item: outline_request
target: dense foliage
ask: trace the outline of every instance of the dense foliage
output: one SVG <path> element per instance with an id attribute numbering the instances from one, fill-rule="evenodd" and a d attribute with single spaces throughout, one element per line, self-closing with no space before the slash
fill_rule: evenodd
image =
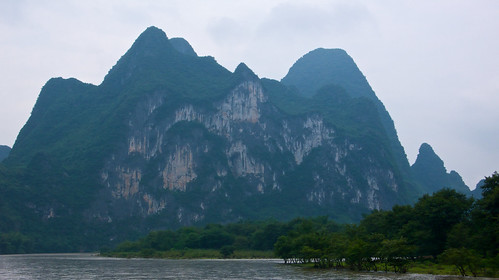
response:
<path id="1" fill-rule="evenodd" d="M 405 272 L 410 262 L 414 260 L 431 259 L 456 266 L 460 274 L 485 275 L 496 275 L 499 269 L 499 175 L 496 171 L 491 177 L 487 177 L 483 186 L 483 198 L 477 201 L 453 190 L 444 189 L 431 195 L 425 195 L 413 206 L 395 206 L 391 211 L 375 211 L 364 218 L 359 225 L 347 225 L 340 231 L 329 231 L 325 225 L 317 224 L 308 226 L 308 232 L 292 231 L 280 237 L 275 245 L 275 253 L 287 262 L 300 263 L 312 263 L 320 267 L 347 267 L 358 270 L 388 270 L 390 266 L 394 272 Z"/>
<path id="2" fill-rule="evenodd" d="M 161 256 L 161 252 L 172 250 L 180 250 L 199 249 L 216 250 L 220 252 L 221 256 L 228 257 L 232 255 L 235 250 L 245 250 L 272 251 L 274 244 L 279 236 L 287 233 L 292 227 L 291 223 L 285 223 L 272 220 L 261 222 L 241 222 L 224 225 L 214 224 L 210 224 L 203 227 L 186 227 L 176 230 L 153 231 L 146 236 L 136 241 L 127 241 L 120 244 L 111 252 L 105 251 L 102 253 L 117 256 L 133 256 L 148 257 Z"/>
<path id="3" fill-rule="evenodd" d="M 395 206 L 391 211 L 375 211 L 368 215 L 357 225 L 339 225 L 325 217 L 311 218 L 296 218 L 286 223 L 274 221 L 258 222 L 242 222 L 225 225 L 209 225 L 203 228 L 188 227 L 173 231 L 156 231 L 137 241 L 121 243 L 113 252 L 114 256 L 129 252 L 136 252 L 135 256 L 162 256 L 159 252 L 178 249 L 219 249 L 222 256 L 229 257 L 236 250 L 274 250 L 275 255 L 283 259 L 287 263 L 311 263 L 320 268 L 348 268 L 356 270 L 382 270 L 400 272 L 406 272 L 410 264 L 415 261 L 429 261 L 455 265 L 460 274 L 484 275 L 495 276 L 499 270 L 499 175 L 496 171 L 491 177 L 487 177 L 483 186 L 483 199 L 475 200 L 450 189 L 444 189 L 431 195 L 425 195 L 413 206 Z"/>

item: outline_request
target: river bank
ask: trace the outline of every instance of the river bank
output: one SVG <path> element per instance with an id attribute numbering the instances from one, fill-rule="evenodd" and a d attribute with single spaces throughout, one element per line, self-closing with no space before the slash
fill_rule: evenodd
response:
<path id="1" fill-rule="evenodd" d="M 228 256 L 224 256 L 220 250 L 210 249 L 186 249 L 184 250 L 172 250 L 166 251 L 144 250 L 137 252 L 103 252 L 98 255 L 105 257 L 109 257 L 131 259 L 135 258 L 154 259 L 159 259 L 184 260 L 189 259 L 193 260 L 198 259 L 229 260 L 240 260 L 263 259 L 274 260 L 278 259 L 272 251 L 244 250 L 236 250 Z M 447 276 L 461 277 L 460 273 L 454 265 L 441 264 L 426 260 L 428 261 L 415 261 L 408 264 L 406 272 L 396 274 L 413 274 Z M 311 262 L 306 264 L 288 264 L 288 265 L 305 269 L 309 269 L 323 271 L 330 270 L 355 271 L 345 267 L 339 269 L 331 268 L 319 268 Z M 391 273 L 396 273 L 392 267 L 386 267 L 386 272 L 384 264 L 379 264 L 374 270 L 368 271 L 357 271 L 367 273 L 371 272 L 376 273 L 380 271 Z M 485 272 L 480 272 L 476 277 L 483 279 L 499 279 L 497 278 L 483 278 L 490 275 L 486 275 Z"/>

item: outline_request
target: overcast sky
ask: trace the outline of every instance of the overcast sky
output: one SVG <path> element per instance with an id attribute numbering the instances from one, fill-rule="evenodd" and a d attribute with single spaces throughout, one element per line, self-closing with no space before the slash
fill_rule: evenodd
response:
<path id="1" fill-rule="evenodd" d="M 474 188 L 477 182 L 499 168 L 499 0 L 468 0 L 426 1 L 382 0 L 378 1 L 264 0 L 241 1 L 227 0 L 204 1 L 184 0 L 155 1 L 151 0 L 64 0 L 0 0 L 0 144 L 12 146 L 19 131 L 27 120 L 42 86 L 52 77 L 76 78 L 87 83 L 100 84 L 108 71 L 126 51 L 141 32 L 152 25 L 162 29 L 170 37 L 184 37 L 200 56 L 212 55 L 222 65 L 233 72 L 239 62 L 245 62 L 258 76 L 280 80 L 296 60 L 317 47 L 345 49 L 353 58 L 392 117 L 410 163 L 414 162 L 421 143 L 428 142 L 443 160 L 448 171 L 455 170 L 460 173 L 469 187 Z"/>

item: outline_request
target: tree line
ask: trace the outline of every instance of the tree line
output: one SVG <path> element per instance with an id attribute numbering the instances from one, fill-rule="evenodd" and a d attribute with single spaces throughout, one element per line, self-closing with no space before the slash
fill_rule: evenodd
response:
<path id="1" fill-rule="evenodd" d="M 245 221 L 225 225 L 217 224 L 209 224 L 203 227 L 184 227 L 177 230 L 169 230 L 155 231 L 151 232 L 146 236 L 135 241 L 126 241 L 119 244 L 116 248 L 111 251 L 104 250 L 105 255 L 111 255 L 118 256 L 122 253 L 128 253 L 124 256 L 152 257 L 159 256 L 158 252 L 162 252 L 174 250 L 204 249 L 209 250 L 219 250 L 222 257 L 228 257 L 232 255 L 235 250 L 243 250 L 272 251 L 277 238 L 287 232 L 287 227 L 286 223 L 273 220 L 268 220 L 259 222 Z"/>
<path id="2" fill-rule="evenodd" d="M 275 254 L 287 263 L 312 263 L 318 267 L 350 268 L 356 270 L 380 270 L 400 272 L 406 272 L 410 263 L 416 261 L 428 260 L 454 265 L 461 275 L 480 275 L 495 276 L 499 269 L 499 176 L 496 171 L 491 177 L 486 177 L 482 190 L 483 198 L 476 200 L 450 189 L 444 189 L 431 195 L 423 195 L 414 206 L 396 206 L 388 211 L 375 211 L 365 216 L 358 225 L 345 225 L 337 230 L 332 230 L 325 224 L 317 223 L 317 220 L 306 220 L 298 227 L 279 237 L 274 247 Z"/>
<path id="3" fill-rule="evenodd" d="M 476 200 L 450 189 L 444 189 L 431 195 L 424 195 L 412 206 L 394 206 L 390 211 L 376 210 L 364 217 L 359 224 L 340 225 L 326 217 L 304 218 L 297 218 L 288 222 L 272 221 L 254 222 L 244 221 L 225 225 L 211 224 L 202 228 L 186 227 L 177 230 L 155 231 L 136 241 L 127 241 L 118 245 L 114 252 L 136 252 L 138 256 L 154 256 L 154 252 L 187 249 L 212 249 L 219 250 L 222 257 L 230 257 L 235 250 L 273 250 L 275 256 L 283 259 L 285 263 L 311 264 L 321 268 L 347 268 L 355 270 L 406 272 L 410 263 L 417 261 L 428 261 L 454 265 L 462 276 L 468 274 L 494 276 L 499 270 L 499 175 L 496 171 L 491 177 L 486 177 L 482 190 L 483 198 Z"/>

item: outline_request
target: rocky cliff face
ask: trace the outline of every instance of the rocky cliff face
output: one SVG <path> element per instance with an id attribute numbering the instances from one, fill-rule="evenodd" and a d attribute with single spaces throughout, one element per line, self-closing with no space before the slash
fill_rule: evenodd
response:
<path id="1" fill-rule="evenodd" d="M 26 175 L 19 183 L 18 193 L 7 198 L 19 205 L 23 220 L 38 221 L 37 227 L 51 233 L 65 232 L 68 245 L 81 246 L 115 241 L 154 229 L 172 228 L 184 225 L 228 222 L 243 219 L 290 219 L 297 216 L 327 215 L 339 222 L 360 220 L 362 214 L 375 209 L 388 209 L 394 205 L 414 202 L 421 191 L 412 184 L 408 163 L 388 114 L 352 61 L 344 51 L 320 49 L 319 54 L 328 56 L 339 52 L 347 62 L 347 67 L 338 60 L 314 70 L 322 79 L 303 94 L 303 89 L 314 75 L 300 80 L 300 69 L 286 79 L 286 83 L 259 78 L 243 63 L 233 73 L 222 67 L 211 57 L 199 57 L 184 39 L 169 40 L 162 30 L 152 27 L 141 34 L 131 48 L 117 63 L 99 86 L 85 84 L 73 79 L 52 79 L 44 86 L 30 118 L 18 137 L 5 166 L 26 169 Z M 19 222 L 16 226 L 22 231 L 32 230 L 33 226 Z M 329 65 L 336 68 L 333 72 L 320 72 Z M 326 75 L 336 75 L 332 80 Z"/>
<path id="2" fill-rule="evenodd" d="M 373 147 L 368 147 L 356 138 L 338 134 L 334 127 L 318 111 L 291 116 L 282 112 L 271 100 L 262 83 L 243 63 L 233 74 L 244 77 L 221 97 L 205 104 L 180 103 L 166 112 L 162 109 L 168 101 L 166 95 L 159 90 L 141 100 L 127 120 L 127 144 L 107 157 L 105 166 L 101 171 L 101 183 L 106 186 L 98 197 L 114 202 L 105 207 L 96 206 L 90 211 L 93 216 L 104 220 L 123 219 L 130 216 L 168 216 L 168 224 L 193 224 L 200 222 L 228 221 L 242 218 L 267 217 L 289 218 L 296 215 L 323 214 L 344 218 L 340 208 L 347 206 L 354 220 L 362 212 L 377 209 L 388 208 L 400 201 L 398 192 L 403 184 L 396 166 L 389 165 L 385 158 L 378 158 L 370 152 Z M 388 152 L 388 148 L 380 145 L 379 150 Z M 104 205 L 99 201 L 94 205 Z"/>

